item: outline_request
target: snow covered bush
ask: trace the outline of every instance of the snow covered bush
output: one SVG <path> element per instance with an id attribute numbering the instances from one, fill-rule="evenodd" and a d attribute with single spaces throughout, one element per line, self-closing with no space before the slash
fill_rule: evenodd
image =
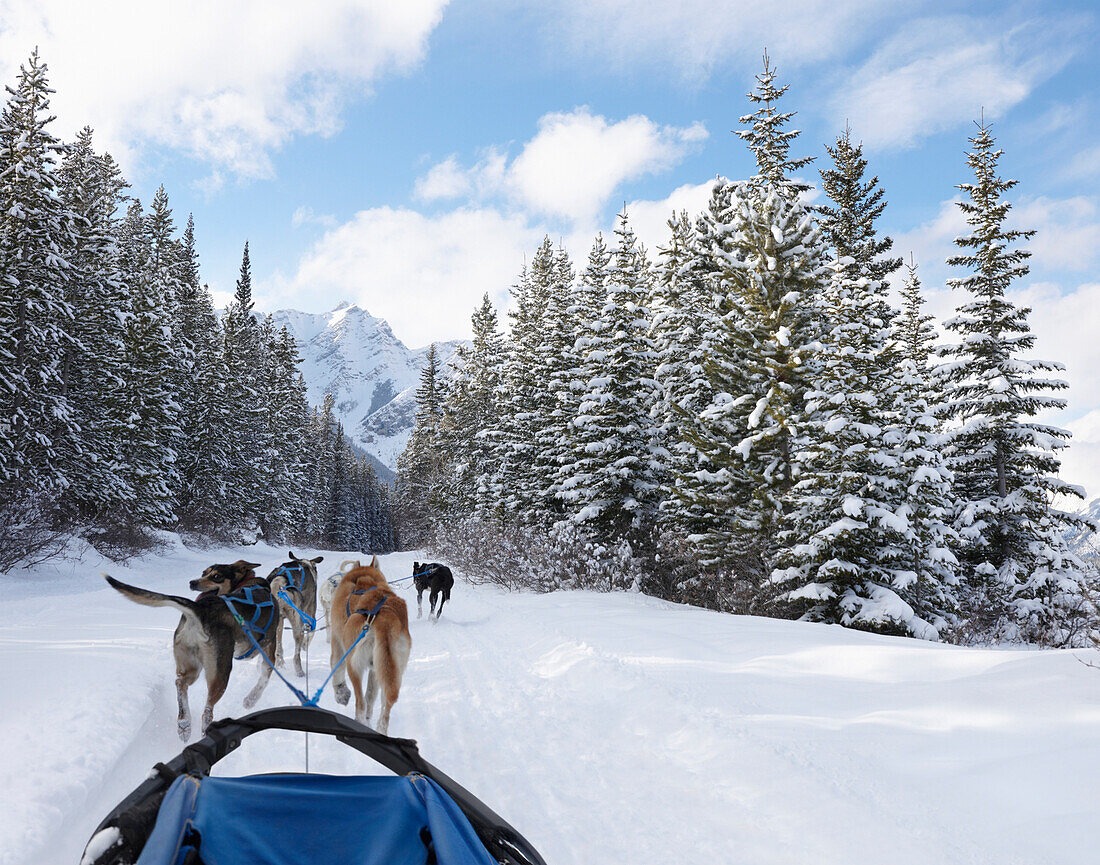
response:
<path id="1" fill-rule="evenodd" d="M 532 526 L 504 525 L 492 520 L 470 519 L 437 523 L 427 546 L 432 555 L 459 568 L 470 581 L 493 583 L 511 589 L 521 589 L 545 592 L 563 589 L 589 589 L 605 591 L 638 589 L 642 578 L 641 564 L 625 541 L 612 545 L 599 544 L 570 522 L 562 522 L 547 530 Z"/>

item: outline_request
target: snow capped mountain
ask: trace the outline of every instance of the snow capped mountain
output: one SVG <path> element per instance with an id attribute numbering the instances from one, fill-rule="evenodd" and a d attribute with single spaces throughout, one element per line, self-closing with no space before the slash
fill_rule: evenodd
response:
<path id="1" fill-rule="evenodd" d="M 429 348 L 409 349 L 393 333 L 387 322 L 348 302 L 343 302 L 330 312 L 316 314 L 281 309 L 271 314 L 276 327 L 286 326 L 297 342 L 303 361 L 301 366 L 312 405 L 320 405 L 326 393 L 334 394 L 336 411 L 348 436 L 378 463 L 392 471 L 413 427 L 416 409 L 415 390 Z M 446 369 L 461 341 L 436 342 L 442 368 Z"/>
<path id="2" fill-rule="evenodd" d="M 1069 534 L 1069 544 L 1072 551 L 1083 558 L 1100 564 L 1100 533 L 1095 533 L 1088 529 L 1082 529 Z M 1100 497 L 1090 502 L 1081 514 L 1100 524 Z"/>

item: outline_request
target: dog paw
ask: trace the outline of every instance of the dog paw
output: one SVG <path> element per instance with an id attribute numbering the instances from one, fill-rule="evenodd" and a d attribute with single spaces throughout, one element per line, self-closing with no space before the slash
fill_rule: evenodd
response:
<path id="1" fill-rule="evenodd" d="M 336 685 L 335 692 L 335 698 L 340 705 L 347 705 L 351 697 L 350 689 L 344 684 Z"/>
<path id="2" fill-rule="evenodd" d="M 205 735 L 207 729 L 213 721 L 213 712 L 211 707 L 207 707 L 203 712 L 202 721 L 202 731 Z"/>
<path id="3" fill-rule="evenodd" d="M 305 676 L 305 671 L 300 661 L 295 660 L 295 669 L 296 675 L 300 678 Z"/>
<path id="4" fill-rule="evenodd" d="M 190 740 L 192 731 L 190 719 L 184 721 L 182 720 L 178 722 L 177 730 L 179 738 L 183 741 L 186 742 Z"/>

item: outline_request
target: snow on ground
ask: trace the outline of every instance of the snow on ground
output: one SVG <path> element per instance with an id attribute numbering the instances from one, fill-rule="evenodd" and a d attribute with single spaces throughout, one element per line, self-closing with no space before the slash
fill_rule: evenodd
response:
<path id="1" fill-rule="evenodd" d="M 1100 846 L 1100 810 L 1094 788 L 1100 769 L 1100 670 L 1085 667 L 1077 657 L 1100 664 L 1099 653 L 964 649 L 857 633 L 834 627 L 722 615 L 630 594 L 560 593 L 532 596 L 458 582 L 442 622 L 412 621 L 413 653 L 391 724 L 391 734 L 418 739 L 423 755 L 511 821 L 553 863 L 782 863 L 1032 865 L 1093 861 Z M 0 786 L 0 864 L 43 865 L 74 861 L 97 823 L 158 762 L 178 754 L 170 642 L 177 616 L 169 610 L 138 607 L 106 587 L 96 575 L 102 568 L 128 582 L 177 593 L 208 563 L 245 557 L 274 568 L 285 551 L 259 546 L 205 552 L 180 548 L 121 567 L 90 556 L 0 578 L 5 600 L 0 636 Z M 304 735 L 271 732 L 252 737 L 215 771 L 226 774 L 303 769 Z M 340 773 L 385 772 L 352 750 L 314 735 L 310 740 L 311 770 Z M 250 661 L 239 663 L 215 717 L 242 713 L 241 702 L 257 671 Z M 327 645 L 321 633 L 309 655 L 314 688 L 327 672 Z M 384 556 L 383 569 L 392 578 L 410 574 L 414 553 Z M 286 704 L 289 694 L 273 677 L 260 706 Z M 320 573 L 330 574 L 345 554 L 327 554 Z M 201 682 L 191 690 L 196 722 L 204 697 Z M 415 593 L 406 582 L 399 589 L 415 614 Z"/>

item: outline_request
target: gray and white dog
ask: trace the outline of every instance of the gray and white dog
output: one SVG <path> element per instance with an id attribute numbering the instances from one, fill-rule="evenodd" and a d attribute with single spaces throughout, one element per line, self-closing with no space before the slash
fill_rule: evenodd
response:
<path id="1" fill-rule="evenodd" d="M 293 551 L 288 551 L 290 561 L 283 564 L 273 570 L 268 578 L 272 594 L 276 602 L 279 615 L 276 625 L 276 665 L 282 667 L 284 663 L 282 632 L 282 619 L 288 620 L 291 625 L 295 646 L 295 672 L 300 677 L 306 675 L 301 660 L 301 652 L 309 647 L 316 627 L 309 627 L 300 612 L 314 620 L 315 626 L 317 601 L 317 564 L 324 560 L 322 555 L 307 560 L 297 557 Z"/>

